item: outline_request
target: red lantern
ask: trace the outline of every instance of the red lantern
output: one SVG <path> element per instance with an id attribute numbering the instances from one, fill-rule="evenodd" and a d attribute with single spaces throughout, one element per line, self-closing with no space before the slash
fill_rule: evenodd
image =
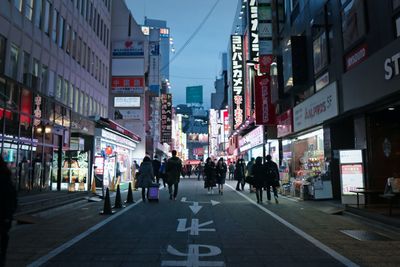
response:
<path id="1" fill-rule="evenodd" d="M 113 151 L 111 146 L 107 146 L 105 149 L 105 153 L 108 155 L 111 155 Z"/>

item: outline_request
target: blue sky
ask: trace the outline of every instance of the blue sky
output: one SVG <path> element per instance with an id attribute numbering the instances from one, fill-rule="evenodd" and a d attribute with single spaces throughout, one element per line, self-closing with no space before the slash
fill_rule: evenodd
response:
<path id="1" fill-rule="evenodd" d="M 227 51 L 228 44 L 237 4 L 237 0 L 219 0 L 218 5 L 201 29 L 191 42 L 175 60 L 170 67 L 170 78 L 172 87 L 173 101 L 174 105 L 185 103 L 185 99 L 186 95 L 185 91 L 186 86 L 203 85 L 203 99 L 205 108 L 209 108 L 210 104 L 210 94 L 215 91 L 214 86 L 215 78 L 221 73 L 221 53 Z M 174 41 L 176 52 L 178 52 L 207 14 L 214 4 L 216 0 L 125 0 L 135 19 L 139 24 L 143 24 L 144 18 L 166 20 Z"/>

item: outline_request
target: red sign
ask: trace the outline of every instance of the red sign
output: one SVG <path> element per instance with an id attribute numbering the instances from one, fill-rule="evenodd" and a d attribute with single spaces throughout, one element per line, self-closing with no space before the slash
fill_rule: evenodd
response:
<path id="1" fill-rule="evenodd" d="M 144 88 L 144 77 L 112 77 L 112 91 L 114 92 L 118 91 L 119 92 L 126 92 L 137 91 L 139 92 L 136 93 L 141 93 L 137 90 L 143 90 Z"/>
<path id="2" fill-rule="evenodd" d="M 193 154 L 199 156 L 205 155 L 204 154 L 204 148 L 202 147 L 198 148 L 193 148 Z"/>
<path id="3" fill-rule="evenodd" d="M 367 57 L 367 46 L 368 45 L 364 44 L 362 45 L 351 52 L 345 57 L 346 71 L 350 70 L 351 69 L 359 64 L 364 61 Z"/>
<path id="4" fill-rule="evenodd" d="M 33 98 L 32 92 L 26 89 L 23 89 L 22 92 L 21 99 L 20 112 L 21 110 L 20 120 L 20 124 L 26 126 L 24 127 L 28 127 L 29 126 L 31 122 L 31 118 L 30 116 L 32 113 L 32 96 Z"/>
<path id="5" fill-rule="evenodd" d="M 260 72 L 269 74 L 270 72 L 270 68 L 273 61 L 273 55 L 261 55 L 259 59 L 260 68 Z"/>
<path id="6" fill-rule="evenodd" d="M 285 136 L 293 132 L 293 113 L 292 109 L 290 109 L 285 112 L 277 116 L 277 138 Z"/>
<path id="7" fill-rule="evenodd" d="M 256 124 L 259 125 L 276 125 L 276 121 L 275 106 L 271 102 L 271 95 L 270 80 L 269 76 L 263 75 L 265 76 L 255 76 L 255 102 Z"/>
<path id="8" fill-rule="evenodd" d="M 139 136 L 128 130 L 116 123 L 110 120 L 108 121 L 109 125 L 107 126 L 112 129 L 127 136 L 128 136 L 134 140 L 140 142 L 141 140 L 141 138 Z"/>

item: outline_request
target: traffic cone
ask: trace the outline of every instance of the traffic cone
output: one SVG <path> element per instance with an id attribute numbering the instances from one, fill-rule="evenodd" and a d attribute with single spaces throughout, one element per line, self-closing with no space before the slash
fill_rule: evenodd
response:
<path id="1" fill-rule="evenodd" d="M 110 215 L 114 213 L 115 212 L 111 209 L 111 205 L 110 198 L 109 190 L 107 187 L 106 191 L 106 195 L 105 197 L 103 211 L 100 212 L 101 215 Z"/>
<path id="2" fill-rule="evenodd" d="M 124 206 L 122 204 L 121 196 L 120 191 L 120 187 L 121 186 L 117 185 L 117 189 L 115 201 L 114 208 L 115 209 L 123 208 Z"/>
<path id="3" fill-rule="evenodd" d="M 126 203 L 133 203 L 135 202 L 133 198 L 132 188 L 132 184 L 133 183 L 129 182 L 129 186 L 128 190 L 127 199 L 125 202 Z"/>
<path id="4" fill-rule="evenodd" d="M 92 181 L 91 190 L 92 193 L 95 194 L 96 194 L 96 184 L 95 177 Z"/>

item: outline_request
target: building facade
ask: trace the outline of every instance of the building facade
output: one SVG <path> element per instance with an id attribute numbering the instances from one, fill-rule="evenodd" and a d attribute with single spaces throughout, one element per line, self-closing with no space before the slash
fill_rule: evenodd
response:
<path id="1" fill-rule="evenodd" d="M 25 0 L 14 1 L 0 0 L 0 61 L 1 119 L 1 153 L 12 171 L 14 181 L 20 190 L 65 189 L 71 181 L 71 161 L 67 155 L 72 143 L 80 142 L 74 137 L 79 134 L 94 136 L 94 126 L 87 117 L 96 115 L 107 116 L 110 60 L 111 1 L 77 0 L 73 1 Z M 90 175 L 89 163 L 83 162 L 82 167 L 75 168 L 80 174 L 73 178 L 80 183 L 80 189 L 87 188 Z M 93 147 L 88 142 L 81 152 L 93 151 Z"/>

